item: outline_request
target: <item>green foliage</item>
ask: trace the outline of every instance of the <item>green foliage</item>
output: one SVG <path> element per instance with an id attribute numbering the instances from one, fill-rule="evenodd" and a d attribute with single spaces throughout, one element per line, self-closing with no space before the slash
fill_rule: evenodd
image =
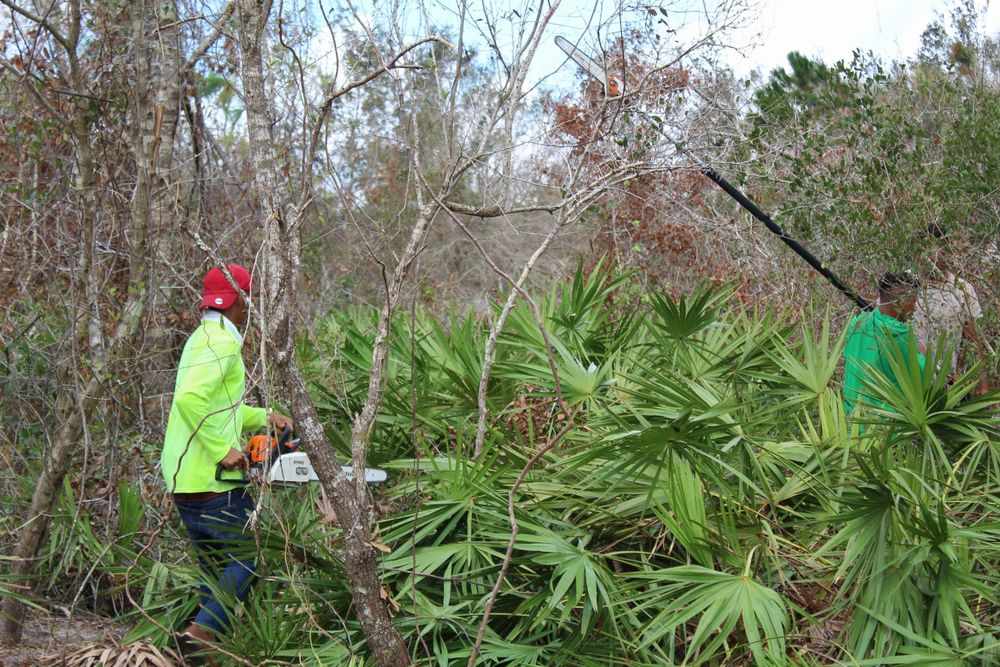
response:
<path id="1" fill-rule="evenodd" d="M 772 664 L 781 660 L 785 652 L 785 639 L 790 623 L 786 602 L 775 591 L 754 581 L 746 575 L 734 575 L 694 566 L 679 566 L 636 574 L 635 579 L 643 588 L 635 600 L 637 612 L 650 611 L 656 612 L 642 633 L 642 644 L 649 645 L 672 636 L 689 622 L 698 619 L 697 625 L 689 638 L 684 662 L 694 664 L 711 661 L 739 624 L 744 628 L 749 649 L 757 664 Z"/>
<path id="2" fill-rule="evenodd" d="M 994 240 L 996 227 L 995 189 L 1000 177 L 997 139 L 1000 128 L 1000 90 L 985 72 L 996 67 L 995 43 L 976 30 L 977 11 L 970 2 L 956 4 L 949 27 L 937 22 L 924 34 L 924 48 L 913 63 L 888 65 L 857 51 L 851 61 L 828 65 L 793 52 L 789 57 L 789 69 L 777 68 L 754 94 L 756 111 L 748 118 L 755 151 L 774 156 L 766 161 L 769 171 L 753 179 L 752 189 L 796 237 L 815 245 L 830 244 L 826 258 L 841 275 L 870 276 L 890 268 L 926 268 L 927 226 L 933 221 L 970 245 L 961 261 L 969 276 L 982 277 L 992 264 L 978 249 Z"/>
<path id="3" fill-rule="evenodd" d="M 868 415 L 864 431 L 844 417 L 836 382 L 843 341 L 828 324 L 793 329 L 777 314 L 740 312 L 726 294 L 704 291 L 677 299 L 655 293 L 635 304 L 621 280 L 599 272 L 569 280 L 538 301 L 565 397 L 576 409 L 573 428 L 562 445 L 541 457 L 517 493 L 514 509 L 520 531 L 483 646 L 483 664 L 815 664 L 815 652 L 858 664 L 920 664 L 935 660 L 987 665 L 996 649 L 996 539 L 997 417 L 990 398 L 968 399 L 975 371 L 948 386 L 899 355 L 900 387 L 877 380 L 887 409 Z M 510 536 L 506 495 L 528 457 L 564 425 L 542 336 L 532 308 L 517 306 L 500 341 L 489 394 L 491 417 L 483 456 L 469 459 L 476 415 L 475 394 L 487 324 L 452 314 L 446 327 L 423 314 L 398 320 L 387 400 L 376 434 L 376 447 L 413 454 L 385 464 L 395 480 L 388 494 L 399 510 L 382 519 L 380 539 L 391 548 L 382 563 L 385 584 L 399 607 L 397 620 L 415 653 L 443 665 L 466 659 Z M 350 348 L 325 375 L 359 391 L 365 377 L 374 314 L 335 314 L 332 338 L 311 343 L 310 358 L 327 359 L 334 349 Z"/>
<path id="4" fill-rule="evenodd" d="M 812 59 L 798 52 L 790 52 L 787 57 L 791 72 L 779 67 L 773 70 L 767 83 L 754 91 L 753 100 L 759 111 L 754 118 L 759 127 L 770 125 L 780 126 L 793 122 L 799 114 L 814 114 L 821 110 L 833 110 L 844 104 L 852 92 L 852 88 L 844 79 L 836 67 L 829 67 L 821 61 Z"/>
<path id="5" fill-rule="evenodd" d="M 888 408 L 870 411 L 862 429 L 843 415 L 835 373 L 843 342 L 830 325 L 793 327 L 781 314 L 742 311 L 728 294 L 705 290 L 678 299 L 658 292 L 636 300 L 620 276 L 581 272 L 536 300 L 574 424 L 562 442 L 541 456 L 513 497 L 519 531 L 482 646 L 481 665 L 988 664 L 997 656 L 1000 603 L 998 599 L 1000 440 L 994 397 L 969 399 L 974 372 L 949 385 L 914 368 L 916 350 L 896 351 L 898 387 L 876 376 L 871 389 Z M 384 402 L 373 437 L 373 452 L 390 472 L 390 486 L 377 492 L 384 512 L 372 544 L 381 550 L 382 593 L 417 661 L 445 666 L 467 660 L 511 535 L 507 496 L 529 459 L 566 425 L 535 312 L 525 301 L 517 306 L 501 338 L 487 397 L 490 413 L 483 453 L 472 459 L 481 357 L 490 323 L 454 312 L 443 322 L 420 310 L 395 318 Z M 340 531 L 326 520 L 317 486 L 268 490 L 262 499 L 259 547 L 262 578 L 226 640 L 229 648 L 254 663 L 282 660 L 307 664 L 363 664 L 368 658 L 338 553 Z M 168 567 L 145 556 L 126 538 L 138 518 L 129 486 L 119 490 L 119 539 L 104 545 L 78 524 L 74 533 L 97 570 L 119 576 L 134 561 L 130 585 L 143 604 L 133 635 L 166 641 L 164 630 L 181 627 L 193 609 L 197 572 L 189 560 Z M 331 314 L 298 349 L 331 432 L 343 433 L 365 392 L 376 313 L 359 309 Z"/>
<path id="6" fill-rule="evenodd" d="M 118 489 L 118 506 L 117 539 L 119 544 L 125 547 L 131 546 L 143 522 L 144 508 L 141 502 L 141 496 L 140 489 L 135 485 L 124 479 L 119 482 Z"/>

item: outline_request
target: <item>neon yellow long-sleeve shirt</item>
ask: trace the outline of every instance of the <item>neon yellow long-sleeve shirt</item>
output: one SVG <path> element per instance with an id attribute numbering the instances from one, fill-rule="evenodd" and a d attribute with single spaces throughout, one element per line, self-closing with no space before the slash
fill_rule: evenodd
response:
<path id="1" fill-rule="evenodd" d="M 194 493 L 209 491 L 223 492 L 234 488 L 234 483 L 215 480 L 216 465 L 227 455 L 231 447 L 242 449 L 242 431 L 262 427 L 266 422 L 266 410 L 244 405 L 245 371 L 241 355 L 242 341 L 232 325 L 218 317 L 214 319 L 206 318 L 192 334 L 185 345 L 178 368 L 173 400 L 168 420 L 161 460 L 161 469 L 169 492 Z M 239 473 L 233 472 L 226 475 L 238 477 Z"/>

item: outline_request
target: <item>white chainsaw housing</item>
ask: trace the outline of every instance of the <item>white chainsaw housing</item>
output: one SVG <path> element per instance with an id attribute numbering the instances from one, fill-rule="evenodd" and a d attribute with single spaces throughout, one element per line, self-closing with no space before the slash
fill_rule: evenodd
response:
<path id="1" fill-rule="evenodd" d="M 291 452 L 280 455 L 272 464 L 267 477 L 269 483 L 290 485 L 303 484 L 319 479 L 312 466 L 307 453 L 303 452 Z M 374 484 L 386 482 L 387 475 L 384 470 L 373 468 L 364 468 L 365 483 Z M 352 479 L 354 470 L 352 466 L 341 466 L 341 469 L 348 479 Z"/>

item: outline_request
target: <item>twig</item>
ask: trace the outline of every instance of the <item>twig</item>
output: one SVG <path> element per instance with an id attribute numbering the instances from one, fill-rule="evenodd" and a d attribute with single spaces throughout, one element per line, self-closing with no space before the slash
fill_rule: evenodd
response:
<path id="1" fill-rule="evenodd" d="M 519 525 L 517 521 L 514 508 L 515 496 L 527 475 L 538 460 L 558 444 L 561 440 L 575 425 L 575 414 L 580 407 L 576 407 L 568 416 L 568 420 L 561 430 L 554 436 L 528 460 L 508 494 L 508 516 L 511 523 L 511 534 L 498 576 L 486 604 L 482 620 L 466 667 L 473 667 L 477 660 L 491 613 L 510 566 L 514 547 L 519 533 Z"/>
<path id="2" fill-rule="evenodd" d="M 323 125 L 332 108 L 332 104 L 338 98 L 351 91 L 373 80 L 390 69 L 394 68 L 397 61 L 416 47 L 429 42 L 437 42 L 451 49 L 451 44 L 438 35 L 432 35 L 421 39 L 406 46 L 381 66 L 359 79 L 349 82 L 340 88 L 328 94 L 321 105 L 319 113 L 313 127 L 308 156 L 315 155 L 316 150 Z"/>

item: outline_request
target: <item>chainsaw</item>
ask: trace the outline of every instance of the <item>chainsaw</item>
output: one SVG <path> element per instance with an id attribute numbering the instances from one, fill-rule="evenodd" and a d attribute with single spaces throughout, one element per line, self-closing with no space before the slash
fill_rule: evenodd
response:
<path id="1" fill-rule="evenodd" d="M 256 483 L 286 485 L 299 485 L 314 481 L 319 479 L 310 462 L 308 454 L 299 449 L 300 439 L 291 439 L 291 428 L 284 428 L 278 438 L 260 434 L 252 436 L 248 441 L 244 449 L 247 464 L 238 477 L 226 475 L 238 471 L 228 471 L 219 464 L 216 469 L 215 480 L 238 483 Z M 386 481 L 387 475 L 385 471 L 377 468 L 364 468 L 365 483 L 378 484 Z M 354 470 L 352 466 L 341 466 L 341 470 L 349 480 L 353 479 Z"/>

